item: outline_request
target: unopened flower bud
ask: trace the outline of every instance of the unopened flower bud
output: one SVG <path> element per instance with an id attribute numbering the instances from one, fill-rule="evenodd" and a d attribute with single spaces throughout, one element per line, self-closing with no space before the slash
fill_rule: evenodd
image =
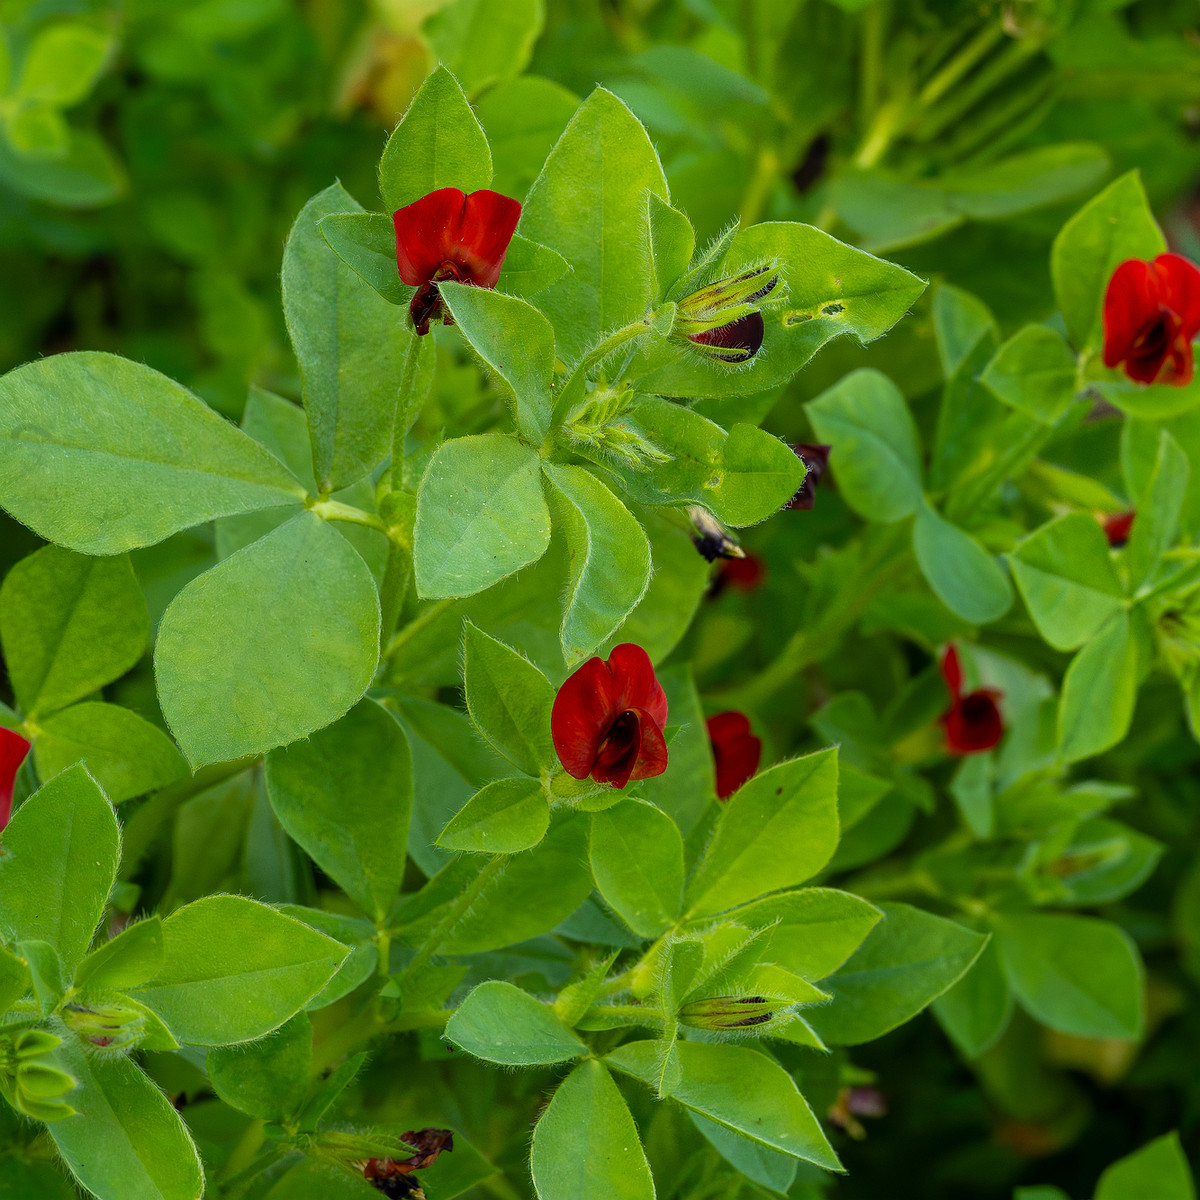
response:
<path id="1" fill-rule="evenodd" d="M 67 1005 L 62 1014 L 69 1027 L 83 1040 L 95 1048 L 119 1051 L 132 1047 L 140 1041 L 145 1030 L 145 1023 L 142 1013 L 132 1007 L 116 1002 L 103 1004 L 81 1005 Z"/>
<path id="2" fill-rule="evenodd" d="M 779 277 L 775 267 L 768 265 L 705 286 L 679 300 L 673 331 L 709 357 L 734 366 L 749 361 L 762 346 L 765 327 L 759 304 L 777 287 Z"/>
<path id="3" fill-rule="evenodd" d="M 45 1056 L 61 1045 L 61 1038 L 42 1030 L 25 1030 L 9 1038 L 0 1039 L 0 1091 L 17 1110 L 34 1119 L 47 1122 L 73 1115 L 75 1109 L 58 1099 L 76 1087 L 75 1080 L 68 1074 L 47 1062 Z"/>
<path id="4" fill-rule="evenodd" d="M 687 506 L 686 512 L 693 529 L 692 540 L 699 553 L 710 563 L 718 559 L 745 558 L 745 553 L 733 535 L 706 509 L 698 505 Z"/>
<path id="5" fill-rule="evenodd" d="M 743 997 L 721 996 L 693 1002 L 683 1006 L 678 1015 L 681 1024 L 706 1030 L 744 1030 L 767 1024 L 773 1020 L 781 1006 L 778 1002 L 761 996 Z"/>

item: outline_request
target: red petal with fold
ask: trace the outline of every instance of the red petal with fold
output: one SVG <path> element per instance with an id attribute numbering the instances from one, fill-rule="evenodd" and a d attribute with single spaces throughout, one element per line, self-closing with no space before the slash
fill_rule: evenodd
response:
<path id="1" fill-rule="evenodd" d="M 479 190 L 466 197 L 457 247 L 452 260 L 464 268 L 469 282 L 484 288 L 493 288 L 498 280 L 508 247 L 521 214 L 521 205 L 515 200 L 490 190 Z"/>
<path id="2" fill-rule="evenodd" d="M 467 196 L 457 188 L 442 188 L 393 213 L 397 240 L 397 256 L 400 278 L 408 286 L 420 286 L 430 281 L 444 262 L 453 261 L 460 239 Z"/>
<path id="3" fill-rule="evenodd" d="M 618 690 L 607 665 L 598 657 L 593 657 L 569 676 L 557 693 L 552 709 L 551 722 L 552 739 L 559 758 L 567 772 L 577 779 L 587 778 L 592 772 L 602 745 L 621 711 L 618 701 Z"/>
<path id="4" fill-rule="evenodd" d="M 655 675 L 652 663 L 643 648 L 635 644 L 625 643 L 615 646 L 608 659 L 608 666 L 617 689 L 618 709 L 640 709 L 646 711 L 661 730 L 665 728 L 668 715 L 668 704 L 666 696 Z"/>

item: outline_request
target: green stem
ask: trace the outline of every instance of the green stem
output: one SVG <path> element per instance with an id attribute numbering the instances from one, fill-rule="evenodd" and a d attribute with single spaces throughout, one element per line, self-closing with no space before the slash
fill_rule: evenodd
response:
<path id="1" fill-rule="evenodd" d="M 402 609 L 412 572 L 412 555 L 408 548 L 389 540 L 388 550 L 380 592 L 381 623 L 380 640 L 384 661 L 391 650 L 390 642 Z"/>
<path id="2" fill-rule="evenodd" d="M 373 528 L 387 535 L 388 527 L 379 516 L 341 502 L 330 500 L 320 500 L 311 505 L 311 511 L 328 521 L 340 521 Z"/>
<path id="3" fill-rule="evenodd" d="M 862 48 L 859 96 L 861 118 L 864 125 L 873 119 L 880 102 L 884 79 L 884 43 L 888 17 L 886 0 L 879 0 L 864 11 L 862 19 Z"/>
<path id="4" fill-rule="evenodd" d="M 240 1140 L 236 1144 L 218 1176 L 218 1183 L 228 1183 L 235 1179 L 253 1163 L 262 1148 L 265 1138 L 264 1130 L 265 1122 L 261 1119 L 256 1119 L 246 1129 Z"/>
<path id="5" fill-rule="evenodd" d="M 466 913 L 487 886 L 503 869 L 508 859 L 507 855 L 497 854 L 480 870 L 473 881 L 458 897 L 419 948 L 414 957 L 399 974 L 396 981 L 402 995 L 405 982 L 413 977 L 429 963 L 453 928 Z"/>
<path id="6" fill-rule="evenodd" d="M 418 613 L 414 620 L 397 632 L 388 645 L 384 656 L 390 658 L 403 646 L 451 607 L 458 602 L 458 598 L 447 598 L 429 604 Z"/>
<path id="7" fill-rule="evenodd" d="M 836 647 L 844 633 L 857 622 L 868 605 L 877 595 L 889 588 L 910 569 L 908 554 L 908 523 L 898 522 L 881 531 L 877 544 L 855 568 L 839 595 L 845 597 L 829 607 L 807 628 L 796 632 L 775 660 L 756 676 L 729 691 L 720 693 L 719 700 L 725 706 L 742 709 L 759 707 L 792 681 L 803 668 L 828 656 Z"/>
<path id="8" fill-rule="evenodd" d="M 577 363 L 563 384 L 555 401 L 550 421 L 549 430 L 541 451 L 548 454 L 553 447 L 555 436 L 560 431 L 571 411 L 583 395 L 587 374 L 624 344 L 652 330 L 652 314 L 615 331 L 607 337 Z"/>
<path id="9" fill-rule="evenodd" d="M 862 169 L 868 169 L 878 164 L 893 142 L 907 113 L 907 107 L 899 97 L 894 97 L 879 107 L 865 138 L 853 161 L 855 166 Z"/>
<path id="10" fill-rule="evenodd" d="M 929 80 L 918 95 L 916 104 L 920 108 L 927 108 L 938 100 L 1003 38 L 1004 34 L 1002 25 L 997 21 L 987 25 L 981 30 Z"/>
<path id="11" fill-rule="evenodd" d="M 739 215 L 743 227 L 756 223 L 761 216 L 771 189 L 775 182 L 780 170 L 780 162 L 778 154 L 772 146 L 763 145 L 759 150 L 754 171 L 747 185 L 741 201 Z"/>
<path id="12" fill-rule="evenodd" d="M 420 339 L 414 334 L 409 340 L 404 369 L 396 398 L 393 426 L 392 452 L 387 479 L 387 490 L 397 490 L 401 487 L 404 456 L 404 444 L 411 422 L 408 417 L 412 391 L 420 356 Z"/>

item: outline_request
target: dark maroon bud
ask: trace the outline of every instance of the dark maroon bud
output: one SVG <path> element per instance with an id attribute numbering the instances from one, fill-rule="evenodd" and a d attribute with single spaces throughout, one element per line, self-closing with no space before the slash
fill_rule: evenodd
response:
<path id="1" fill-rule="evenodd" d="M 827 470 L 832 446 L 801 443 L 789 446 L 806 467 L 805 478 L 801 486 L 785 507 L 789 509 L 810 510 L 814 507 L 816 486 Z"/>

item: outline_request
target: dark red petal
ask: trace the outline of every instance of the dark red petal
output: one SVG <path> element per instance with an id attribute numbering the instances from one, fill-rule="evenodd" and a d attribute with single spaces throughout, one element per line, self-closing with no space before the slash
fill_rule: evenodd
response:
<path id="1" fill-rule="evenodd" d="M 31 743 L 15 731 L 5 728 L 0 728 L 0 831 L 6 827 L 11 815 L 13 793 L 16 774 L 27 756 L 31 747 Z"/>
<path id="2" fill-rule="evenodd" d="M 668 763 L 668 752 L 662 728 L 656 721 L 652 714 L 639 710 L 635 710 L 639 718 L 640 744 L 637 760 L 629 777 L 632 781 L 654 777 L 666 771 Z"/>
<path id="3" fill-rule="evenodd" d="M 785 507 L 789 509 L 810 510 L 814 507 L 816 486 L 827 470 L 829 458 L 832 447 L 828 445 L 810 444 L 801 443 L 789 446 L 805 466 L 806 474 L 801 486 Z"/>
<path id="4" fill-rule="evenodd" d="M 743 713 L 730 711 L 709 718 L 707 724 L 716 770 L 716 787 L 718 798 L 723 800 L 729 797 L 754 775 L 761 761 L 762 743 L 752 732 L 748 718 Z"/>
<path id="5" fill-rule="evenodd" d="M 397 255 L 400 278 L 408 286 L 419 286 L 430 281 L 444 262 L 452 261 L 460 240 L 467 197 L 457 188 L 442 188 L 393 213 L 397 240 Z"/>
<path id="6" fill-rule="evenodd" d="M 1188 260 L 1176 254 L 1162 254 L 1153 261 L 1158 281 L 1161 302 L 1180 318 L 1185 336 L 1190 343 L 1200 332 L 1200 270 Z"/>
<path id="7" fill-rule="evenodd" d="M 1174 339 L 1168 351 L 1166 367 L 1160 373 L 1159 382 L 1181 387 L 1188 385 L 1192 380 L 1194 368 L 1194 353 L 1191 341 L 1181 328 Z"/>
<path id="8" fill-rule="evenodd" d="M 1129 538 L 1131 529 L 1136 513 L 1131 511 L 1127 512 L 1109 515 L 1103 522 L 1103 529 L 1110 546 L 1114 548 L 1120 548 L 1125 545 Z"/>
<path id="9" fill-rule="evenodd" d="M 761 348 L 766 330 L 761 312 L 754 311 L 730 323 L 690 336 L 692 342 L 701 345 L 714 346 L 726 351 L 741 352 L 732 354 L 727 353 L 720 356 L 722 360 L 731 363 L 739 363 L 749 360 Z"/>
<path id="10" fill-rule="evenodd" d="M 956 700 L 961 695 L 963 678 L 961 663 L 957 650 L 953 645 L 948 645 L 942 657 L 940 666 L 944 681 L 951 694 Z"/>
<path id="11" fill-rule="evenodd" d="M 1159 308 L 1158 284 L 1151 263 L 1136 259 L 1131 259 L 1119 264 L 1110 279 L 1105 293 L 1103 313 L 1104 345 L 1103 358 L 1106 367 L 1116 367 L 1126 359 L 1148 322 L 1153 319 Z"/>
<path id="12" fill-rule="evenodd" d="M 953 753 L 962 755 L 992 750 L 1001 740 L 1005 731 L 1002 716 L 996 702 L 1000 694 L 993 689 L 980 689 L 961 698 L 943 718 L 948 749 Z"/>
<path id="13" fill-rule="evenodd" d="M 656 677 L 651 661 L 643 648 L 630 642 L 616 645 L 608 657 L 608 664 L 617 692 L 617 706 L 618 710 L 641 709 L 648 713 L 661 730 L 667 725 L 668 705 L 666 696 Z"/>
<path id="14" fill-rule="evenodd" d="M 507 250 L 521 214 L 521 206 L 517 201 L 490 190 L 472 192 L 466 199 L 458 246 L 451 258 L 463 267 L 467 281 L 481 287 L 492 288 L 497 282 Z"/>
<path id="15" fill-rule="evenodd" d="M 556 695 L 551 714 L 551 732 L 556 751 L 565 769 L 575 778 L 583 779 L 591 774 L 602 743 L 621 710 L 617 702 L 617 689 L 609 669 L 599 657 L 592 657 L 568 677 Z"/>
<path id="16" fill-rule="evenodd" d="M 599 749 L 591 776 L 598 782 L 612 784 L 618 788 L 624 788 L 633 776 L 640 757 L 645 729 L 653 725 L 648 719 L 643 721 L 644 714 L 637 710 L 626 710 L 618 715 Z"/>
<path id="17" fill-rule="evenodd" d="M 738 590 L 745 591 L 752 591 L 761 585 L 766 576 L 766 561 L 752 552 L 747 552 L 743 558 L 730 558 L 722 560 L 718 578 Z"/>

